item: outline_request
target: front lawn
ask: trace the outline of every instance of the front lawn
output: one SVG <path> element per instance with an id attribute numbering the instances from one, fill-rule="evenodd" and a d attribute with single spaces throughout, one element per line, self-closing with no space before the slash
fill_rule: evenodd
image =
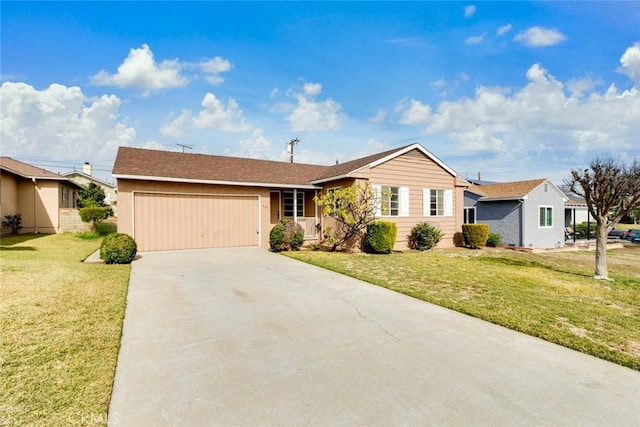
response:
<path id="1" fill-rule="evenodd" d="M 52 235 L 26 235 L 3 237 L 0 241 L 0 269 L 2 273 L 0 291 L 0 413 L 0 425 L 36 425 L 105 424 L 119 348 L 130 269 L 128 265 L 83 264 L 82 260 L 99 248 L 102 239 L 84 240 L 70 234 Z"/>
<path id="2" fill-rule="evenodd" d="M 390 255 L 351 254 L 314 251 L 286 252 L 287 256 L 341 273 L 464 313 L 635 369 L 640 371 L 640 246 L 608 251 L 609 272 L 614 281 L 606 282 L 593 280 L 594 252 L 565 252 L 534 254 L 501 249 L 472 250 L 460 248 L 422 252 L 395 253 Z"/>

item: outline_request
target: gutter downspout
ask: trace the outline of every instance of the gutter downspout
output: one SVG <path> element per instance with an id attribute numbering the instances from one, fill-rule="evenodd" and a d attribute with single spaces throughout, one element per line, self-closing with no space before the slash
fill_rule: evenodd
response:
<path id="1" fill-rule="evenodd" d="M 34 232 L 35 234 L 39 234 L 38 225 L 38 221 L 37 200 L 37 189 L 38 191 L 37 183 L 35 177 L 32 177 L 32 182 L 34 185 Z"/>

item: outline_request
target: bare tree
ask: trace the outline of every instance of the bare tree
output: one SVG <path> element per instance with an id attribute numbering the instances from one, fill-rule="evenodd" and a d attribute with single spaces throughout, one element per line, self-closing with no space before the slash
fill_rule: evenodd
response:
<path id="1" fill-rule="evenodd" d="M 608 280 L 608 274 L 606 252 L 608 232 L 626 215 L 632 210 L 640 206 L 640 164 L 636 159 L 629 167 L 609 157 L 610 158 L 597 158 L 592 161 L 589 169 L 571 171 L 572 178 L 565 181 L 571 191 L 585 198 L 589 212 L 596 222 L 596 265 L 594 278 Z"/>

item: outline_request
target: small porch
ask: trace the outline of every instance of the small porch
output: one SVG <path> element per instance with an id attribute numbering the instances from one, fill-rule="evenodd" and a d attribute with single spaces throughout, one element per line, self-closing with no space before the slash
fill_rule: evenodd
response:
<path id="1" fill-rule="evenodd" d="M 300 225 L 304 231 L 305 240 L 314 240 L 318 238 L 320 219 L 319 207 L 314 199 L 316 195 L 320 193 L 320 189 L 310 188 L 299 189 L 295 188 L 293 189 L 274 189 L 270 190 L 270 222 L 272 228 L 280 219 L 290 219 Z"/>

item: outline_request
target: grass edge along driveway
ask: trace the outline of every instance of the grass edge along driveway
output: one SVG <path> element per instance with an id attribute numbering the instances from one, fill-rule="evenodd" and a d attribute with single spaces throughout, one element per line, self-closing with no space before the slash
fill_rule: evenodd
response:
<path id="1" fill-rule="evenodd" d="M 594 253 L 589 251 L 534 254 L 501 249 L 484 248 L 480 250 L 458 248 L 419 252 L 394 253 L 389 255 L 352 254 L 315 251 L 286 252 L 286 256 L 337 272 L 460 312 L 640 371 L 640 246 L 608 252 L 611 282 L 593 280 Z"/>
<path id="2" fill-rule="evenodd" d="M 26 235 L 3 237 L 0 241 L 0 269 L 2 276 L 0 290 L 0 408 L 0 425 L 105 425 L 119 348 L 130 272 L 130 265 L 83 264 L 82 260 L 99 248 L 102 239 L 84 240 L 72 234 Z"/>

